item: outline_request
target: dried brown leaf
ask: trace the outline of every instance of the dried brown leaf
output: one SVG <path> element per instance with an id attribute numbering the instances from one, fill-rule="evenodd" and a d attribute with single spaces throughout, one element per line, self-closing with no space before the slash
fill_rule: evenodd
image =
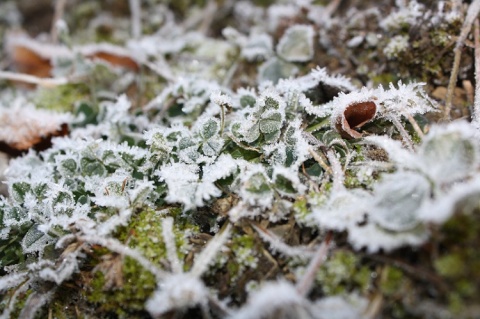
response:
<path id="1" fill-rule="evenodd" d="M 351 104 L 347 106 L 339 117 L 335 122 L 335 129 L 345 139 L 359 138 L 363 135 L 361 133 L 355 130 L 374 119 L 376 112 L 377 108 L 376 104 L 372 101 L 365 101 Z"/>

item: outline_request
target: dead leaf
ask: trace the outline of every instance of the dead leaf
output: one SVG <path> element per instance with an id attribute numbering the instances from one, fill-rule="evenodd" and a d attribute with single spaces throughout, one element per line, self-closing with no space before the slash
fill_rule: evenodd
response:
<path id="1" fill-rule="evenodd" d="M 51 139 L 55 136 L 64 136 L 68 134 L 68 129 L 69 115 L 65 114 L 59 114 L 43 110 L 39 110 L 32 107 L 22 107 L 17 105 L 9 109 L 0 110 L 0 151 L 4 152 L 12 156 L 18 156 L 26 152 L 31 148 L 39 151 L 47 149 L 52 146 Z"/>
<path id="2" fill-rule="evenodd" d="M 335 129 L 345 139 L 359 138 L 363 135 L 354 129 L 362 127 L 365 124 L 374 119 L 376 112 L 377 107 L 375 103 L 371 101 L 365 101 L 351 104 L 347 106 L 339 117 L 335 122 Z"/>
<path id="3" fill-rule="evenodd" d="M 10 32 L 6 37 L 6 50 L 11 68 L 20 73 L 27 74 L 43 78 L 51 77 L 55 59 L 74 59 L 75 53 L 79 53 L 89 60 L 99 60 L 108 63 L 113 66 L 131 70 L 135 72 L 139 71 L 140 65 L 133 57 L 130 51 L 122 47 L 106 43 L 94 44 L 77 47 L 71 49 L 63 45 L 53 44 L 30 38 L 26 34 L 19 32 Z"/>
<path id="4" fill-rule="evenodd" d="M 100 60 L 108 63 L 115 67 L 119 67 L 131 70 L 137 72 L 140 68 L 139 64 L 132 56 L 129 51 L 121 47 L 105 43 L 101 44 L 88 45 L 83 47 L 79 49 L 82 54 L 86 57 L 93 60 Z"/>
<path id="5" fill-rule="evenodd" d="M 102 261 L 94 268 L 93 272 L 100 271 L 103 273 L 105 283 L 103 289 L 108 291 L 116 288 L 120 288 L 124 286 L 123 265 L 123 256 L 116 254 L 109 254 L 102 257 Z"/>

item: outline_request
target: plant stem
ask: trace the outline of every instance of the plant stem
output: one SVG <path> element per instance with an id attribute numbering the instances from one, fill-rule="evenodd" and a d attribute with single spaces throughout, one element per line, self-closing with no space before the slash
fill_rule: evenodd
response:
<path id="1" fill-rule="evenodd" d="M 332 237 L 332 232 L 328 232 L 325 239 L 322 243 L 320 247 L 315 255 L 310 262 L 304 275 L 301 280 L 297 283 L 296 290 L 303 296 L 307 296 L 311 289 L 314 284 L 314 280 L 316 272 L 317 272 L 319 267 L 323 264 L 327 257 L 328 250 Z"/>

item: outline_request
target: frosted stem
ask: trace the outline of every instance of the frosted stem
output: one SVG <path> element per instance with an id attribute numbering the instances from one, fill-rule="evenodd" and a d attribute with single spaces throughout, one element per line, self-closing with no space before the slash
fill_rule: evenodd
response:
<path id="1" fill-rule="evenodd" d="M 168 260 L 169 260 L 172 271 L 177 274 L 182 272 L 183 264 L 179 259 L 177 253 L 175 241 L 175 236 L 173 230 L 173 217 L 167 217 L 163 220 L 162 227 L 162 233 L 166 247 Z"/>
<path id="2" fill-rule="evenodd" d="M 414 150 L 414 146 L 410 136 L 408 133 L 397 118 L 395 117 L 393 117 L 390 119 L 394 125 L 399 131 L 406 145 L 410 150 Z"/>
<path id="3" fill-rule="evenodd" d="M 423 139 L 424 135 L 424 134 L 422 130 L 415 119 L 414 118 L 410 113 L 406 113 L 408 114 L 406 116 L 409 122 L 412 126 L 417 134 Z"/>
<path id="4" fill-rule="evenodd" d="M 252 227 L 256 230 L 262 240 L 268 243 L 273 251 L 279 252 L 286 256 L 291 257 L 297 256 L 305 258 L 311 258 L 313 254 L 313 251 L 307 247 L 299 246 L 293 247 L 284 243 L 280 238 L 266 229 L 257 224 L 251 223 Z"/>
<path id="5" fill-rule="evenodd" d="M 322 243 L 316 254 L 310 262 L 305 273 L 301 279 L 296 286 L 297 291 L 303 296 L 307 296 L 315 282 L 315 275 L 319 267 L 323 264 L 327 257 L 328 250 L 332 237 L 332 233 L 328 232 L 325 239 Z"/>
<path id="6" fill-rule="evenodd" d="M 332 171 L 331 169 L 323 158 L 323 157 L 313 150 L 314 149 L 309 148 L 309 150 L 308 150 L 310 154 L 325 171 L 330 174 L 332 173 Z"/>
<path id="7" fill-rule="evenodd" d="M 329 150 L 327 153 L 327 157 L 331 165 L 332 169 L 333 183 L 332 192 L 334 192 L 343 189 L 345 176 L 344 175 L 343 169 L 340 162 L 337 157 L 335 152 L 333 150 Z"/>
<path id="8" fill-rule="evenodd" d="M 480 0 L 474 0 L 470 5 L 467 11 L 467 14 L 464 22 L 454 50 L 454 61 L 448 86 L 446 100 L 444 115 L 444 119 L 449 119 L 452 105 L 453 96 L 459 70 L 461 55 L 461 51 L 465 41 L 467 37 L 470 32 L 472 25 L 475 19 L 478 15 L 480 11 Z"/>
<path id="9" fill-rule="evenodd" d="M 224 245 L 230 236 L 231 224 L 227 223 L 222 227 L 220 232 L 216 234 L 216 236 L 211 239 L 201 253 L 196 258 L 193 267 L 192 265 L 191 273 L 195 276 L 199 277 L 207 270 L 208 266 L 213 260 L 215 256 L 218 252 Z"/>
<path id="10" fill-rule="evenodd" d="M 479 21 L 477 18 L 475 21 L 474 37 L 475 51 L 475 86 L 474 105 L 473 112 L 472 121 L 474 125 L 477 129 L 480 129 L 480 30 Z"/>

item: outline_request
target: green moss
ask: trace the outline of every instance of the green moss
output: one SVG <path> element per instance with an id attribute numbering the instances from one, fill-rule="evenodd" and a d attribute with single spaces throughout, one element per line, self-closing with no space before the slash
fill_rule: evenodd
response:
<path id="1" fill-rule="evenodd" d="M 380 284 L 380 288 L 383 293 L 388 296 L 392 295 L 397 294 L 401 291 L 402 286 L 405 282 L 405 278 L 403 273 L 400 269 L 393 267 L 388 266 L 383 269 Z"/>
<path id="2" fill-rule="evenodd" d="M 153 274 L 146 270 L 131 257 L 119 258 L 114 262 L 122 262 L 121 269 L 122 274 L 114 274 L 121 276 L 122 285 L 118 286 L 112 285 L 106 275 L 108 271 L 95 271 L 90 288 L 86 294 L 88 301 L 97 304 L 102 312 L 109 313 L 114 313 L 121 318 L 140 318 L 146 315 L 143 309 L 147 300 L 158 285 Z M 123 228 L 117 233 L 117 237 L 120 241 L 128 243 L 128 246 L 137 250 L 152 262 L 160 267 L 168 263 L 166 259 L 166 250 L 162 234 L 162 222 L 159 213 L 153 210 L 147 209 L 134 216 L 128 226 Z M 174 231 L 178 255 L 182 261 L 188 251 L 186 233 L 198 230 L 181 217 L 178 209 L 171 209 L 170 212 L 176 220 L 174 224 Z M 103 247 L 99 254 L 105 256 Z"/>
<path id="3" fill-rule="evenodd" d="M 50 88 L 40 88 L 36 98 L 35 103 L 38 108 L 43 108 L 52 110 L 65 112 L 66 111 L 70 112 L 74 110 L 74 106 L 80 101 L 89 99 L 88 95 L 89 91 L 88 87 L 84 84 L 69 84 Z"/>
<path id="4" fill-rule="evenodd" d="M 459 212 L 444 224 L 441 230 L 443 240 L 439 243 L 441 250 L 440 256 L 434 260 L 433 265 L 438 274 L 444 281 L 448 288 L 447 297 L 449 304 L 449 308 L 453 313 L 458 314 L 464 313 L 466 308 L 473 306 L 477 306 L 480 299 L 480 252 L 477 245 L 480 241 L 480 212 L 478 208 L 478 198 L 468 198 L 458 205 Z"/>
<path id="5" fill-rule="evenodd" d="M 317 273 L 316 279 L 322 290 L 327 295 L 334 295 L 347 293 L 355 289 L 366 291 L 370 285 L 371 278 L 370 274 L 371 272 L 366 266 L 362 265 L 360 259 L 352 252 L 344 250 L 338 250 L 324 263 Z"/>
<path id="6" fill-rule="evenodd" d="M 455 278 L 464 274 L 466 265 L 464 263 L 462 256 L 457 253 L 450 253 L 452 254 L 447 254 L 437 259 L 434 263 L 435 268 L 437 272 L 441 275 L 446 277 Z"/>

